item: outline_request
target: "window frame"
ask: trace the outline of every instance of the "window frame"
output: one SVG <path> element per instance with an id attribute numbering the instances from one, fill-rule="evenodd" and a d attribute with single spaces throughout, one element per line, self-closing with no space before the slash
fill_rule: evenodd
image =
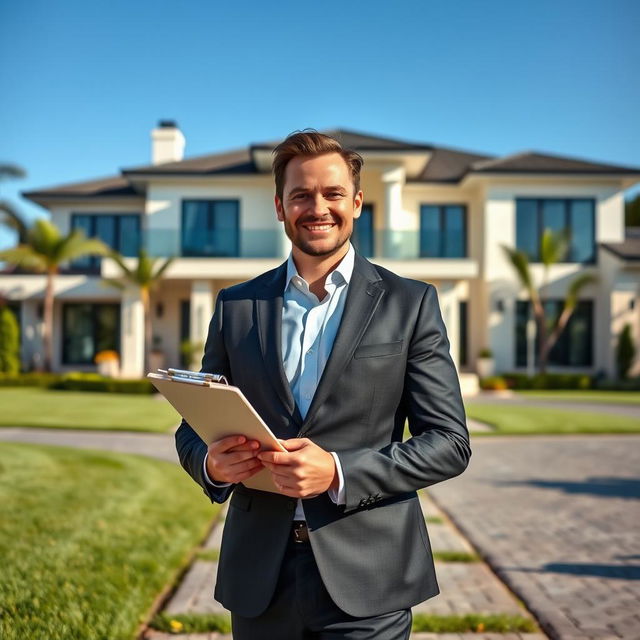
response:
<path id="1" fill-rule="evenodd" d="M 96 234 L 97 219 L 114 218 L 114 236 L 118 246 L 110 247 L 116 251 L 121 252 L 121 223 L 123 217 L 133 218 L 137 221 L 138 235 L 138 253 L 142 245 L 142 216 L 140 213 L 128 212 L 117 213 L 97 212 L 74 212 L 71 214 L 70 225 L 71 231 L 78 229 L 84 230 L 84 228 L 75 226 L 76 220 L 80 217 L 87 217 L 91 222 L 90 226 L 91 230 L 89 233 L 85 232 L 87 238 L 99 238 Z M 88 255 L 70 262 L 68 271 L 77 271 L 99 273 L 101 266 L 101 256 L 93 255 Z M 75 265 L 73 264 L 79 260 L 88 260 L 87 266 Z"/>
<path id="2" fill-rule="evenodd" d="M 97 315 L 99 309 L 108 306 L 117 307 L 117 312 L 116 317 L 117 319 L 115 332 L 116 336 L 116 345 L 114 350 L 121 355 L 122 308 L 121 302 L 105 302 L 77 301 L 71 302 L 63 301 L 61 309 L 62 320 L 61 359 L 61 365 L 95 365 L 95 361 L 97 342 L 97 328 L 98 330 Z M 89 306 L 91 311 L 91 320 L 93 347 L 93 352 L 90 361 L 75 361 L 69 359 L 67 339 L 68 324 L 66 311 L 67 307 L 82 306 L 84 305 Z"/>
<path id="3" fill-rule="evenodd" d="M 568 323 L 558 340 L 549 353 L 547 362 L 548 366 L 557 367 L 583 369 L 590 369 L 594 367 L 595 348 L 595 322 L 596 300 L 590 298 L 578 299 L 576 309 L 581 307 L 587 309 L 590 336 L 589 342 L 586 346 L 587 364 L 572 364 L 565 361 L 560 363 L 552 359 L 552 355 L 559 345 L 564 345 L 563 339 L 567 340 L 566 336 L 576 318 L 575 311 L 570 318 Z M 520 315 L 519 306 L 524 304 L 528 319 L 531 301 L 527 299 L 523 300 L 518 299 L 516 303 L 514 318 L 514 364 L 516 368 L 526 368 L 526 355 L 523 362 L 519 357 L 521 351 L 518 339 L 519 329 L 522 330 L 518 323 Z M 543 305 L 550 303 L 556 305 L 555 312 L 553 317 L 557 319 L 562 310 L 564 303 L 564 298 L 548 298 L 540 300 Z M 539 365 L 539 343 L 536 335 L 534 354 L 534 367 Z M 571 345 L 563 346 L 563 359 L 568 361 Z M 525 334 L 524 353 L 526 354 L 526 321 L 525 323 L 524 336 Z M 546 317 L 550 318 L 548 312 Z"/>
<path id="4" fill-rule="evenodd" d="M 422 202 L 419 206 L 419 220 L 418 257 L 425 259 L 445 259 L 447 260 L 468 258 L 469 254 L 468 239 L 468 206 L 466 203 L 454 202 L 438 203 Z M 458 256 L 450 256 L 442 255 L 444 246 L 443 239 L 446 232 L 446 221 L 447 217 L 446 212 L 446 207 L 460 207 L 462 211 L 462 255 Z M 439 239 L 438 256 L 426 255 L 424 248 L 423 237 L 423 210 L 427 207 L 433 207 L 438 209 L 438 216 L 439 228 L 438 235 Z"/>
<path id="5" fill-rule="evenodd" d="M 206 258 L 236 258 L 241 257 L 241 223 L 240 198 L 188 198 L 181 200 L 181 217 L 180 240 L 180 255 L 183 257 Z M 214 231 L 211 227 L 213 216 L 212 204 L 221 203 L 234 204 L 236 208 L 235 213 L 235 227 L 236 235 L 235 250 L 232 255 L 215 255 L 186 251 L 185 248 L 185 236 L 186 228 L 185 224 L 186 206 L 191 203 L 207 203 L 207 231 Z"/>
<path id="6" fill-rule="evenodd" d="M 562 202 L 563 208 L 563 229 L 568 230 L 568 250 L 566 259 L 558 260 L 557 264 L 579 264 L 592 265 L 597 264 L 596 224 L 597 202 L 595 197 L 515 197 L 515 228 L 516 232 L 515 249 L 521 250 L 518 240 L 518 205 L 522 202 L 535 202 L 535 227 L 537 236 L 535 244 L 536 252 L 533 257 L 525 250 L 531 264 L 541 264 L 540 253 L 540 242 L 545 229 L 544 224 L 544 203 L 553 201 Z M 593 233 L 591 251 L 593 257 L 589 260 L 575 260 L 572 254 L 573 226 L 571 222 L 571 205 L 575 202 L 586 202 L 591 203 L 591 226 Z"/>

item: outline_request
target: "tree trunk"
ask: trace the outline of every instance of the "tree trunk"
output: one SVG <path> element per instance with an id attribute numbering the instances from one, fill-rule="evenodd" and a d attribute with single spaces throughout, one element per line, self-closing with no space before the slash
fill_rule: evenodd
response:
<path id="1" fill-rule="evenodd" d="M 144 369 L 143 375 L 144 377 L 149 370 L 150 360 L 150 353 L 152 338 L 152 325 L 150 307 L 150 293 L 148 289 L 144 287 L 141 287 L 141 296 L 143 304 L 144 322 Z"/>
<path id="2" fill-rule="evenodd" d="M 49 268 L 47 274 L 44 304 L 43 329 L 43 347 L 44 357 L 43 366 L 45 371 L 49 373 L 52 369 L 53 355 L 52 343 L 53 321 L 53 314 L 54 292 L 53 285 L 55 272 L 55 268 Z"/>

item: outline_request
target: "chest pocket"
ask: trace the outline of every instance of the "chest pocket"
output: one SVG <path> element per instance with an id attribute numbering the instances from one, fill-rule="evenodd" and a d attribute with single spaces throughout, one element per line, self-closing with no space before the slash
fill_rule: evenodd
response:
<path id="1" fill-rule="evenodd" d="M 403 340 L 393 342 L 377 344 L 363 345 L 359 346 L 355 351 L 354 356 L 355 359 L 374 357 L 390 356 L 399 354 L 402 350 Z"/>

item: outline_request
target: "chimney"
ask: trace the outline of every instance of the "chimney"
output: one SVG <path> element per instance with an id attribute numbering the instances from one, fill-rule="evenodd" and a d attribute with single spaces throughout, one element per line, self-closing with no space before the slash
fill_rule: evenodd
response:
<path id="1" fill-rule="evenodd" d="M 152 164 L 156 165 L 171 162 L 179 161 L 183 159 L 185 143 L 185 139 L 176 122 L 171 120 L 161 120 L 156 128 L 151 131 L 152 145 Z"/>

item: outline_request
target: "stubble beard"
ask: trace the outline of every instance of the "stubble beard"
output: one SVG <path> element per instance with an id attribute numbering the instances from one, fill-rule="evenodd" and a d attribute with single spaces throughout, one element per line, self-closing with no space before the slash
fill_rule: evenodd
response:
<path id="1" fill-rule="evenodd" d="M 340 236 L 338 237 L 334 246 L 330 248 L 326 248 L 322 249 L 314 247 L 313 244 L 305 241 L 295 234 L 289 221 L 285 217 L 285 231 L 294 246 L 299 250 L 307 255 L 315 257 L 324 257 L 336 254 L 349 242 L 352 232 L 346 234 L 344 237 Z"/>

